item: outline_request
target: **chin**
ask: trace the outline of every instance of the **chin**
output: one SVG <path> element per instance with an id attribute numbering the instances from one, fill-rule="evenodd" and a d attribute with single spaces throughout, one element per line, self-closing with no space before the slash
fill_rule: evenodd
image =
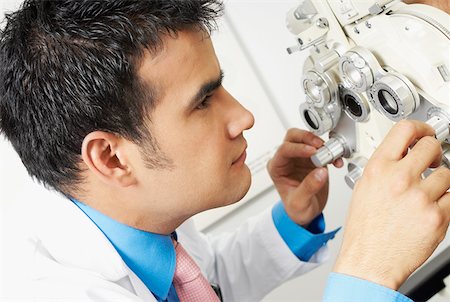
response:
<path id="1" fill-rule="evenodd" d="M 251 185 L 251 173 L 248 167 L 246 165 L 242 172 L 242 175 L 233 179 L 232 183 L 234 183 L 232 185 L 228 187 L 228 191 L 227 195 L 229 195 L 229 202 L 224 205 L 228 205 L 233 204 L 242 200 L 249 190 Z"/>
<path id="2" fill-rule="evenodd" d="M 236 203 L 242 199 L 246 195 L 249 190 L 251 183 L 251 172 L 246 165 L 239 173 L 239 175 L 232 175 L 228 181 L 222 182 L 221 189 L 221 190 L 215 192 L 209 196 L 208 200 L 209 200 L 208 204 L 204 204 L 205 207 L 200 210 L 200 212 L 215 208 L 218 208 L 230 205 Z"/>

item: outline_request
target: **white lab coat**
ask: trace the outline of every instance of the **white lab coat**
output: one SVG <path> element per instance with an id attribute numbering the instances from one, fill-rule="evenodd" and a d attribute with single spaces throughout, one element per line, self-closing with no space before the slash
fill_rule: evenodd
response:
<path id="1" fill-rule="evenodd" d="M 127 266 L 102 232 L 69 200 L 60 196 L 28 203 L 26 208 L 20 209 L 21 215 L 13 218 L 16 226 L 8 230 L 10 239 L 7 244 L 3 273 L 8 272 L 4 277 L 3 299 L 7 301 L 14 299 L 40 301 L 156 301 L 153 295 L 133 272 Z M 210 282 L 219 284 L 225 301 L 259 301 L 272 290 L 286 281 L 316 267 L 326 259 L 328 253 L 325 247 L 318 251 L 308 263 L 299 261 L 290 251 L 279 235 L 274 225 L 269 210 L 260 216 L 250 219 L 235 232 L 212 238 L 206 236 L 195 229 L 192 221 L 187 221 L 177 229 L 178 238 L 190 255 L 195 259 Z"/>

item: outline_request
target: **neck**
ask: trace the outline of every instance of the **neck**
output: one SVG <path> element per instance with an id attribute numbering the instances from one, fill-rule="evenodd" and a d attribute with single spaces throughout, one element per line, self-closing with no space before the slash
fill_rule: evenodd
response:
<path id="1" fill-rule="evenodd" d="M 133 199 L 132 194 L 126 194 L 126 198 L 117 193 L 110 190 L 101 194 L 97 190 L 95 194 L 83 193 L 85 194 L 74 194 L 75 199 L 83 203 L 109 217 L 119 222 L 134 228 L 153 233 L 168 235 L 175 231 L 189 216 L 180 217 L 172 214 L 176 213 L 168 210 L 157 208 L 162 203 L 155 201 L 149 200 L 145 202 L 146 208 L 141 207 L 142 203 L 134 202 L 137 199 Z M 156 205 L 153 207 L 149 205 Z"/>

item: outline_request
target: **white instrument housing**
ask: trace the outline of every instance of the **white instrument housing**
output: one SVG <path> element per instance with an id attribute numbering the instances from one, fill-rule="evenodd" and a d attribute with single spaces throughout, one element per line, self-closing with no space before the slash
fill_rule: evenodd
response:
<path id="1" fill-rule="evenodd" d="M 318 135 L 329 133 L 334 145 L 338 145 L 335 137 L 339 137 L 340 150 L 346 145 L 351 152 L 331 152 L 326 146 L 311 158 L 313 163 L 320 167 L 330 163 L 339 157 L 348 158 L 349 168 L 348 182 L 352 187 L 361 174 L 365 164 L 391 127 L 401 119 L 412 119 L 426 121 L 436 130 L 436 137 L 442 142 L 444 150 L 450 148 L 450 18 L 448 14 L 436 8 L 420 4 L 408 5 L 398 0 L 327 0 L 321 1 L 301 0 L 299 6 L 287 12 L 287 26 L 296 37 L 297 44 L 287 49 L 289 53 L 309 49 L 310 54 L 304 65 L 303 83 L 299 85 L 307 95 L 306 103 L 300 107 L 300 115 L 307 127 Z M 442 164 L 449 166 L 448 162 L 444 159 Z"/>

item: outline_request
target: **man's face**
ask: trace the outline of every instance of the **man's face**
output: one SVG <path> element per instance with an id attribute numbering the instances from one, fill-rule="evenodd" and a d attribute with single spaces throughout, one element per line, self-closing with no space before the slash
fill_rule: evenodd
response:
<path id="1" fill-rule="evenodd" d="M 181 31 L 176 38 L 166 37 L 163 51 L 153 57 L 147 52 L 138 71 L 139 77 L 157 87 L 157 104 L 150 117 L 151 121 L 149 128 L 163 154 L 173 163 L 170 167 L 163 169 L 148 169 L 141 158 L 141 166 L 137 165 L 138 180 L 143 200 L 159 198 L 148 204 L 158 204 L 158 211 L 186 218 L 204 210 L 233 203 L 241 199 L 249 189 L 251 178 L 250 171 L 244 163 L 247 144 L 243 136 L 243 131 L 252 127 L 254 122 L 253 116 L 221 86 L 222 73 L 211 41 L 204 31 Z"/>

